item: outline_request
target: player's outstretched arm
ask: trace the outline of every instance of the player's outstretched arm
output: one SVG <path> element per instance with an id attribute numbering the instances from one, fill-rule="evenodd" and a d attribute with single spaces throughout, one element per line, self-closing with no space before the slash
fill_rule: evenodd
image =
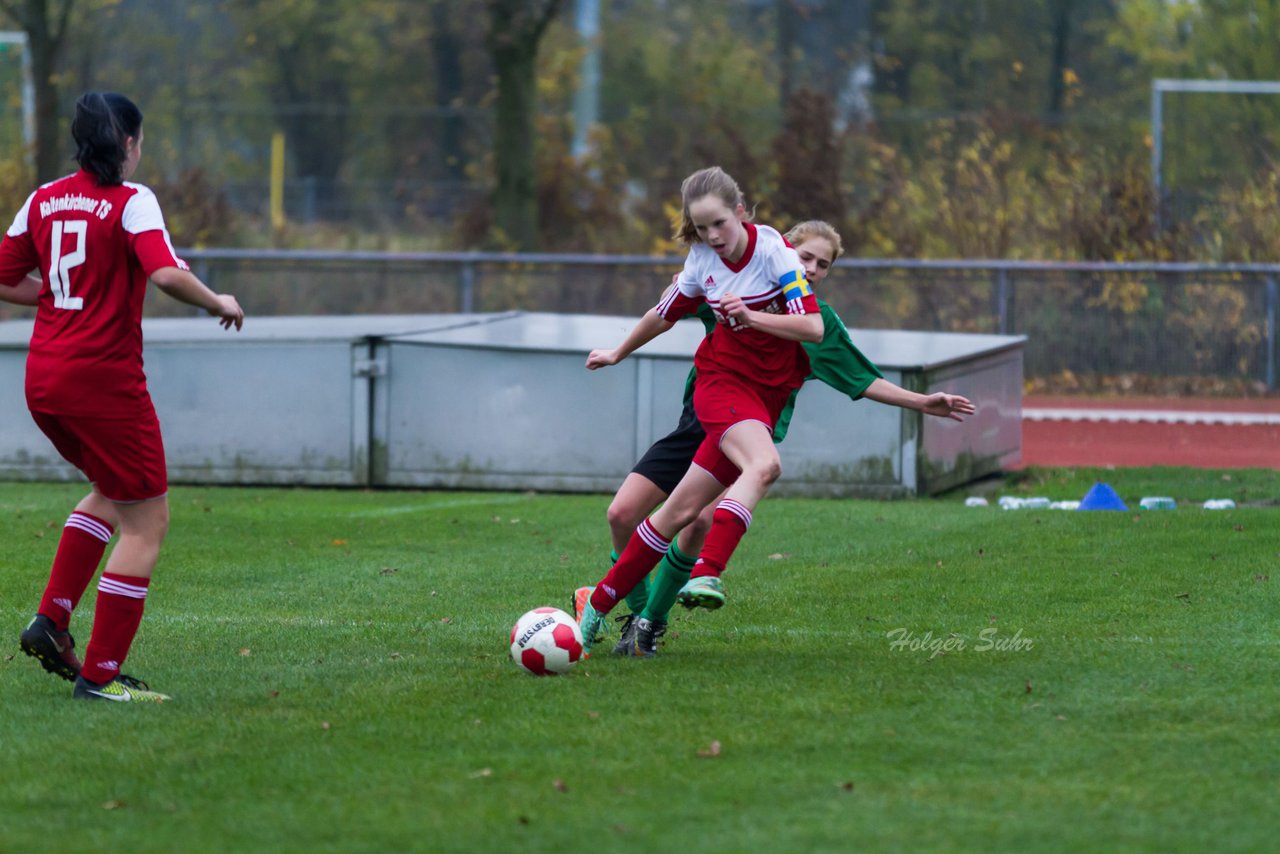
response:
<path id="1" fill-rule="evenodd" d="M 19 305 L 30 306 L 37 306 L 39 295 L 42 285 L 42 280 L 34 275 L 29 274 L 19 282 L 13 285 L 6 285 L 0 284 L 0 300 Z"/>
<path id="2" fill-rule="evenodd" d="M 602 349 L 592 350 L 587 357 L 586 366 L 589 371 L 617 364 L 642 346 L 673 327 L 674 323 L 667 321 L 654 309 L 650 309 L 641 319 L 619 346 L 613 349 Z"/>
<path id="3" fill-rule="evenodd" d="M 919 411 L 925 414 L 962 422 L 965 416 L 974 414 L 977 410 L 973 403 L 963 396 L 938 392 L 926 395 L 904 389 L 882 378 L 876 378 L 863 394 L 866 398 L 883 403 Z"/>
<path id="4" fill-rule="evenodd" d="M 210 315 L 219 318 L 223 328 L 230 329 L 233 325 L 238 332 L 243 327 L 244 311 L 233 296 L 215 293 L 191 272 L 175 267 L 163 267 L 153 272 L 150 279 L 168 295 L 184 303 L 205 309 Z"/>

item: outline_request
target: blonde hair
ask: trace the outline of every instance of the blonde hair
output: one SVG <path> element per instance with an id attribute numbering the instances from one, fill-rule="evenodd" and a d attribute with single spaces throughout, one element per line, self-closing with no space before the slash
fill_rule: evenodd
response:
<path id="1" fill-rule="evenodd" d="M 732 210 L 736 210 L 739 205 L 745 206 L 744 197 L 736 181 L 717 165 L 702 169 L 690 175 L 682 182 L 681 189 L 682 202 L 681 221 L 674 234 L 674 238 L 686 246 L 702 242 L 690 215 L 690 204 L 707 196 L 714 196 L 721 200 Z M 741 218 L 747 222 L 752 219 L 753 214 L 748 214 Z"/>
<path id="2" fill-rule="evenodd" d="M 795 225 L 783 235 L 792 245 L 797 247 L 810 238 L 816 237 L 826 239 L 831 245 L 834 251 L 833 262 L 839 258 L 843 252 L 843 247 L 841 237 L 834 227 L 825 221 L 817 220 L 808 220 Z"/>

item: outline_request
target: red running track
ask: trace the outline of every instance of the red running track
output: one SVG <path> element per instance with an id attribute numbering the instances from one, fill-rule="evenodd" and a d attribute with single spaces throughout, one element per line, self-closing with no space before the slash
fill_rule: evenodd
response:
<path id="1" fill-rule="evenodd" d="M 1203 468 L 1280 468 L 1280 399 L 1248 399 L 1126 398 L 1104 399 L 1030 397 L 1023 400 L 1022 466 L 1089 467 L 1181 466 Z"/>

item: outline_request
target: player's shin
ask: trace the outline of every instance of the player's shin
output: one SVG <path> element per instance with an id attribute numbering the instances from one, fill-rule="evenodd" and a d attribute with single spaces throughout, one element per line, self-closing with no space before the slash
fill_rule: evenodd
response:
<path id="1" fill-rule="evenodd" d="M 650 590 L 650 575 L 646 574 L 639 579 L 635 586 L 625 597 L 626 603 L 632 614 L 639 614 L 647 604 Z M 615 550 L 612 555 L 612 563 L 616 563 L 620 557 Z"/>
<path id="2" fill-rule="evenodd" d="M 724 570 L 730 558 L 751 524 L 752 512 L 744 505 L 732 499 L 726 498 L 719 503 L 713 515 L 713 523 L 700 554 L 691 574 L 693 578 L 708 576 L 719 576 Z"/>
<path id="3" fill-rule="evenodd" d="M 108 522 L 77 510 L 71 514 L 64 526 L 51 571 L 50 578 L 37 612 L 50 618 L 58 631 L 66 631 L 72 614 L 96 572 L 102 557 L 114 531 Z"/>
<path id="4" fill-rule="evenodd" d="M 657 623 L 665 623 L 681 589 L 689 579 L 695 560 L 681 551 L 677 544 L 673 543 L 660 562 L 649 596 L 648 601 L 640 616 Z"/>
<path id="5" fill-rule="evenodd" d="M 738 502 L 727 498 L 717 506 L 713 516 L 713 524 L 691 574 L 690 580 L 678 594 L 678 600 L 687 607 L 717 609 L 725 604 L 726 599 L 720 576 L 741 539 L 749 527 L 751 519 L 750 510 Z"/>
<path id="6" fill-rule="evenodd" d="M 590 600 L 594 609 L 602 615 L 608 613 L 620 599 L 632 591 L 642 578 L 646 577 L 670 546 L 670 540 L 662 536 L 646 518 L 637 528 L 618 560 L 601 582 L 596 585 Z"/>
<path id="7" fill-rule="evenodd" d="M 100 579 L 92 634 L 87 648 L 81 676 L 94 684 L 104 684 L 119 676 L 120 668 L 128 654 L 140 623 L 149 586 L 150 578 L 118 575 L 105 571 Z"/>

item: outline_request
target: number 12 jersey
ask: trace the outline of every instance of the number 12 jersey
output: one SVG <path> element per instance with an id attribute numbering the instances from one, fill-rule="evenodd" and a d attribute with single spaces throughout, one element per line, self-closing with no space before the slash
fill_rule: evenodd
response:
<path id="1" fill-rule="evenodd" d="M 151 190 L 141 184 L 100 185 L 93 174 L 83 170 L 38 188 L 28 198 L 0 244 L 0 281 L 14 282 L 33 270 L 43 279 L 27 364 L 26 395 L 30 409 L 51 414 L 128 419 L 152 410 L 143 370 L 141 317 L 148 277 L 162 267 L 188 268 L 173 249 L 158 202 Z"/>

